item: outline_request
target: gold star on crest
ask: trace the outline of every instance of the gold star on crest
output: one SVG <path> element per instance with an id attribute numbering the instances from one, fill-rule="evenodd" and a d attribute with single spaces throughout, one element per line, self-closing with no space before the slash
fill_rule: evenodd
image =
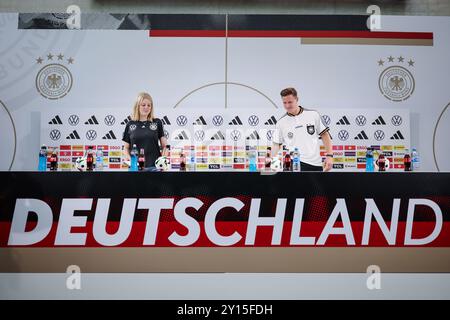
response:
<path id="1" fill-rule="evenodd" d="M 394 61 L 394 57 L 390 56 L 389 55 L 388 60 L 389 62 L 393 62 Z"/>
<path id="2" fill-rule="evenodd" d="M 71 56 L 68 60 L 67 58 L 68 64 L 73 64 L 74 60 Z"/>
<path id="3" fill-rule="evenodd" d="M 38 57 L 36 60 L 37 63 L 40 64 L 44 61 L 43 60 L 41 57 Z"/>
<path id="4" fill-rule="evenodd" d="M 384 64 L 384 62 L 381 58 L 378 62 L 379 67 L 380 66 L 383 66 Z"/>
<path id="5" fill-rule="evenodd" d="M 47 56 L 48 61 L 49 60 L 53 60 L 53 55 L 49 53 Z"/>
<path id="6" fill-rule="evenodd" d="M 401 55 L 398 59 L 398 62 L 403 62 L 404 60 L 404 59 Z"/>
<path id="7" fill-rule="evenodd" d="M 414 66 L 414 62 L 415 63 L 411 58 L 408 62 L 409 67 L 410 66 Z"/>
<path id="8" fill-rule="evenodd" d="M 60 53 L 58 56 L 57 54 L 58 60 L 63 60 L 64 55 Z"/>

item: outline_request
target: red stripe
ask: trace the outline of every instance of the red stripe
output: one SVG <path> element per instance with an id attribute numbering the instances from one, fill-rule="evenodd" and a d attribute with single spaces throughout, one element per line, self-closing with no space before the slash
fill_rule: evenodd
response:
<path id="1" fill-rule="evenodd" d="M 372 222 L 368 247 L 413 247 L 404 245 L 404 240 L 406 221 L 398 222 L 396 245 L 388 245 L 377 223 Z M 166 222 L 160 221 L 158 228 L 155 247 L 177 247 L 167 239 L 175 231 L 181 235 L 186 235 L 188 229 L 176 222 Z M 324 247 L 366 247 L 361 244 L 363 229 L 363 222 L 351 222 L 356 245 L 347 245 L 344 235 L 330 235 Z M 247 222 L 229 221 L 216 221 L 216 228 L 219 233 L 224 236 L 232 235 L 236 230 L 244 238 L 233 247 L 244 247 L 247 227 Z M 119 247 L 144 247 L 142 244 L 146 225 L 146 221 L 135 221 L 129 236 Z M 302 222 L 301 237 L 315 237 L 317 242 L 326 222 Z M 429 244 L 419 247 L 450 247 L 450 222 L 443 222 L 442 230 L 437 238 Z M 271 247 L 272 227 L 258 227 L 256 233 L 255 247 Z M 431 233 L 435 226 L 434 222 L 414 222 L 412 235 L 413 239 L 425 237 Z M 85 227 L 72 228 L 72 233 L 87 233 L 86 247 L 103 247 L 95 239 L 92 232 L 94 223 L 90 220 Z M 38 243 L 27 247 L 55 247 L 54 242 L 56 233 L 57 223 L 54 223 L 50 232 L 45 239 Z M 205 232 L 203 222 L 200 222 L 200 238 L 191 246 L 198 247 L 213 247 L 217 246 L 208 239 Z M 0 247 L 7 247 L 8 237 L 11 225 L 9 222 L 0 222 Z M 292 222 L 284 222 L 281 244 L 275 247 L 290 247 L 290 239 Z M 107 222 L 106 231 L 112 235 L 117 231 L 120 222 Z M 32 230 L 36 223 L 28 223 L 26 230 Z M 338 221 L 334 227 L 343 226 Z M 308 247 L 323 247 L 317 245 Z"/>
<path id="2" fill-rule="evenodd" d="M 149 36 L 152 37 L 224 37 L 227 35 L 226 34 L 225 30 L 149 30 Z"/>
<path id="3" fill-rule="evenodd" d="M 399 39 L 433 39 L 433 33 L 429 32 L 382 32 L 360 31 L 313 31 L 291 30 L 228 30 L 228 37 L 281 37 L 304 38 L 376 38 Z M 149 30 L 149 35 L 152 37 L 226 37 L 226 30 Z"/>

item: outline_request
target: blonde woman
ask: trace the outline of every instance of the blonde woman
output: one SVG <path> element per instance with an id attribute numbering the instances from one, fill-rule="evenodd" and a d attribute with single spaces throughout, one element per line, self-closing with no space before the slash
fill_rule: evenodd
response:
<path id="1" fill-rule="evenodd" d="M 166 150 L 167 140 L 165 136 L 162 121 L 154 116 L 154 107 L 152 98 L 146 91 L 138 94 L 131 116 L 132 120 L 128 122 L 123 133 L 124 149 L 126 160 L 130 160 L 130 151 L 134 144 L 136 144 L 138 151 L 142 148 L 144 149 L 145 157 L 145 166 L 147 170 L 152 170 L 156 169 L 155 164 L 155 160 L 162 155 L 165 156 L 167 152 Z M 160 152 L 160 145 L 163 153 Z"/>

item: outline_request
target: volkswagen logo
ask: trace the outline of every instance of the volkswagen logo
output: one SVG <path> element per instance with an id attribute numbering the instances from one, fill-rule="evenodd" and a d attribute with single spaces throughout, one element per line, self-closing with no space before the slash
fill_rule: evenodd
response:
<path id="1" fill-rule="evenodd" d="M 115 121 L 115 117 L 112 115 L 107 115 L 104 120 L 105 124 L 109 126 L 110 126 L 114 125 Z"/>
<path id="2" fill-rule="evenodd" d="M 329 126 L 331 122 L 331 118 L 327 115 L 323 115 L 322 118 L 323 121 L 326 126 Z"/>
<path id="3" fill-rule="evenodd" d="M 240 131 L 236 130 L 233 130 L 230 134 L 231 138 L 233 141 L 237 141 L 241 138 L 241 134 Z"/>
<path id="4" fill-rule="evenodd" d="M 205 132 L 202 130 L 199 130 L 195 131 L 195 137 L 196 141 L 203 141 L 205 136 Z"/>
<path id="5" fill-rule="evenodd" d="M 176 121 L 179 127 L 180 126 L 185 126 L 187 123 L 187 117 L 183 115 L 179 116 L 178 116 L 176 120 Z"/>
<path id="6" fill-rule="evenodd" d="M 394 115 L 391 120 L 391 121 L 394 126 L 398 126 L 402 124 L 402 117 L 398 115 Z"/>
<path id="7" fill-rule="evenodd" d="M 169 132 L 166 130 L 164 130 L 164 135 L 167 140 L 169 137 Z"/>
<path id="8" fill-rule="evenodd" d="M 259 122 L 259 118 L 255 115 L 253 115 L 248 118 L 248 123 L 252 126 L 257 126 Z"/>
<path id="9" fill-rule="evenodd" d="M 212 119 L 213 124 L 216 126 L 221 126 L 223 122 L 223 117 L 220 115 L 215 115 Z"/>
<path id="10" fill-rule="evenodd" d="M 359 115 L 355 118 L 355 122 L 356 122 L 358 126 L 364 126 L 366 124 L 366 120 L 367 120 L 365 116 L 361 115 Z"/>
<path id="11" fill-rule="evenodd" d="M 96 131 L 91 129 L 92 130 L 88 130 L 86 133 L 86 138 L 91 141 L 95 139 L 96 139 L 97 135 Z"/>
<path id="12" fill-rule="evenodd" d="M 79 122 L 79 117 L 76 115 L 71 115 L 70 117 L 69 115 L 68 122 L 69 124 L 73 126 L 76 126 Z"/>
<path id="13" fill-rule="evenodd" d="M 272 141 L 273 134 L 273 130 L 268 130 L 266 134 L 267 139 L 270 141 Z"/>
<path id="14" fill-rule="evenodd" d="M 344 130 L 341 130 L 340 132 L 339 130 L 338 137 L 341 141 L 344 141 L 348 139 L 349 138 L 349 134 L 348 131 Z"/>
<path id="15" fill-rule="evenodd" d="M 378 141 L 380 141 L 384 139 L 385 135 L 383 131 L 381 130 L 376 130 L 374 133 L 374 138 Z"/>
<path id="16" fill-rule="evenodd" d="M 56 129 L 55 129 L 51 130 L 51 131 L 49 135 L 52 140 L 55 141 L 60 139 L 61 135 L 60 131 Z"/>

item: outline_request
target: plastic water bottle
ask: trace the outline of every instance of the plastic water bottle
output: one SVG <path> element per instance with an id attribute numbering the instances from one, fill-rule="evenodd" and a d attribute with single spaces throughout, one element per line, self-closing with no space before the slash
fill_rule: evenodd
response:
<path id="1" fill-rule="evenodd" d="M 195 150 L 191 150 L 190 163 L 190 171 L 195 171 L 196 169 L 196 165 Z"/>
<path id="2" fill-rule="evenodd" d="M 412 167 L 413 171 L 419 171 L 420 167 L 420 160 L 419 155 L 416 148 L 412 148 L 412 152 L 411 156 L 412 160 Z"/>
<path id="3" fill-rule="evenodd" d="M 39 158 L 38 167 L 38 171 L 46 171 L 47 167 L 47 147 L 44 145 L 42 145 L 39 152 Z"/>
<path id="4" fill-rule="evenodd" d="M 138 150 L 136 144 L 133 144 L 132 151 L 131 149 L 130 156 L 130 166 L 129 171 L 138 171 Z"/>
<path id="5" fill-rule="evenodd" d="M 103 153 L 102 148 L 98 147 L 96 153 L 96 163 L 95 165 L 96 171 L 103 171 Z"/>
<path id="6" fill-rule="evenodd" d="M 368 147 L 366 153 L 366 172 L 374 172 L 374 163 L 373 152 L 372 148 Z"/>
<path id="7" fill-rule="evenodd" d="M 257 171 L 256 156 L 256 150 L 250 150 L 249 153 L 249 171 L 251 172 L 255 172 Z"/>
<path id="8" fill-rule="evenodd" d="M 301 171 L 300 160 L 300 156 L 298 148 L 297 147 L 294 149 L 293 160 L 293 171 L 295 172 L 299 172 Z"/>

